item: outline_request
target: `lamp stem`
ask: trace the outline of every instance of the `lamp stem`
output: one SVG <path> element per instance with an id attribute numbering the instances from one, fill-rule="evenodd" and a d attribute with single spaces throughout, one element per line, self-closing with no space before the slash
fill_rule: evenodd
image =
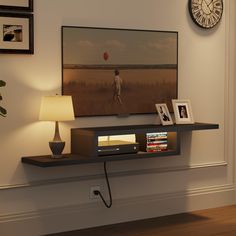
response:
<path id="1" fill-rule="evenodd" d="M 62 141 L 60 136 L 59 129 L 59 122 L 57 121 L 55 121 L 55 132 L 53 140 L 55 142 L 61 141 L 60 142 Z"/>

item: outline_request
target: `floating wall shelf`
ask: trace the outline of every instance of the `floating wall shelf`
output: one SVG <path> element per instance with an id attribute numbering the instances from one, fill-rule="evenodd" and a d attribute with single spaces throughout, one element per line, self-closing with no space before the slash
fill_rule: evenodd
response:
<path id="1" fill-rule="evenodd" d="M 180 133 L 197 130 L 219 129 L 219 124 L 199 123 L 195 123 L 193 124 L 178 124 L 166 126 L 158 125 L 136 125 L 124 126 L 102 127 L 78 128 L 71 130 L 71 146 L 72 154 L 63 154 L 63 158 L 57 159 L 53 159 L 50 155 L 42 156 L 38 156 L 22 157 L 22 162 L 25 163 L 41 167 L 46 167 L 61 166 L 79 164 L 84 164 L 101 162 L 139 159 L 154 158 L 162 156 L 180 155 Z M 139 145 L 139 151 L 136 153 L 121 154 L 113 155 L 99 156 L 98 151 L 98 137 L 102 136 L 123 135 L 127 135 L 130 134 L 134 134 Z M 146 152 L 146 133 L 156 133 L 158 132 L 167 132 L 167 150 L 153 153 Z"/>

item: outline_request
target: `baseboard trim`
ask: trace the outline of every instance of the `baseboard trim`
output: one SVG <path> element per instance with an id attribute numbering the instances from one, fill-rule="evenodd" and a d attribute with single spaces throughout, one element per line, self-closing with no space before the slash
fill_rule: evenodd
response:
<path id="1" fill-rule="evenodd" d="M 123 199 L 114 199 L 114 202 L 112 210 L 123 209 L 127 209 L 148 204 L 157 204 L 164 201 L 165 202 L 171 201 L 172 202 L 178 201 L 178 199 L 184 199 L 190 201 L 192 197 L 197 197 L 206 195 L 209 196 L 213 194 L 228 193 L 232 193 L 234 197 L 235 189 L 234 184 L 229 184 L 225 185 L 219 185 L 200 188 L 187 189 L 182 191 L 164 193 L 152 195 L 135 197 Z M 92 202 L 88 203 L 75 205 L 71 205 L 60 207 L 42 209 L 35 211 L 21 212 L 13 214 L 6 214 L 0 215 L 0 224 L 8 222 L 22 221 L 27 220 L 47 217 L 50 216 L 60 216 L 71 214 L 80 214 L 84 212 L 91 212 L 104 211 L 105 207 L 103 206 L 101 202 Z M 228 201 L 228 198 L 224 204 L 232 204 L 235 202 Z"/>

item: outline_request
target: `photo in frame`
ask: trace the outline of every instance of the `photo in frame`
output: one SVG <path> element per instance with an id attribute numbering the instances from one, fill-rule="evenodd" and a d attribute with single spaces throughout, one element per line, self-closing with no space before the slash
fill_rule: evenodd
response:
<path id="1" fill-rule="evenodd" d="M 161 103 L 165 103 L 172 109 L 171 99 L 176 99 L 178 91 L 178 32 L 174 31 L 143 30 L 135 29 L 100 28 L 93 27 L 62 26 L 62 95 L 72 95 L 75 114 L 76 117 L 89 116 L 104 116 L 115 115 L 122 116 L 144 114 L 156 114 L 155 104 Z"/>
<path id="2" fill-rule="evenodd" d="M 32 54 L 34 53 L 33 30 L 33 15 L 31 14 L 9 13 L 0 13 L 0 53 L 15 54 Z"/>
<path id="3" fill-rule="evenodd" d="M 33 0 L 0 0 L 0 10 L 3 10 L 18 11 L 32 12 L 33 10 Z"/>
<path id="4" fill-rule="evenodd" d="M 172 119 L 167 106 L 165 103 L 161 103 L 163 104 L 157 104 L 155 105 L 159 116 L 160 116 L 161 124 L 164 125 L 172 125 L 173 123 Z"/>
<path id="5" fill-rule="evenodd" d="M 194 120 L 191 105 L 190 100 L 181 100 L 173 99 L 172 102 L 174 111 L 175 119 L 176 124 L 193 124 L 194 122 Z"/>

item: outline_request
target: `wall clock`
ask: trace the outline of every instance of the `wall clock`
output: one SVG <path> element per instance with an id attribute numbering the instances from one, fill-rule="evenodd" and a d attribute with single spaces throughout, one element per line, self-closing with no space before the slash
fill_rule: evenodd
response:
<path id="1" fill-rule="evenodd" d="M 208 29 L 212 28 L 217 25 L 222 17 L 223 11 L 223 0 L 189 0 L 188 4 L 190 15 L 193 21 L 199 26 L 203 28 Z"/>

